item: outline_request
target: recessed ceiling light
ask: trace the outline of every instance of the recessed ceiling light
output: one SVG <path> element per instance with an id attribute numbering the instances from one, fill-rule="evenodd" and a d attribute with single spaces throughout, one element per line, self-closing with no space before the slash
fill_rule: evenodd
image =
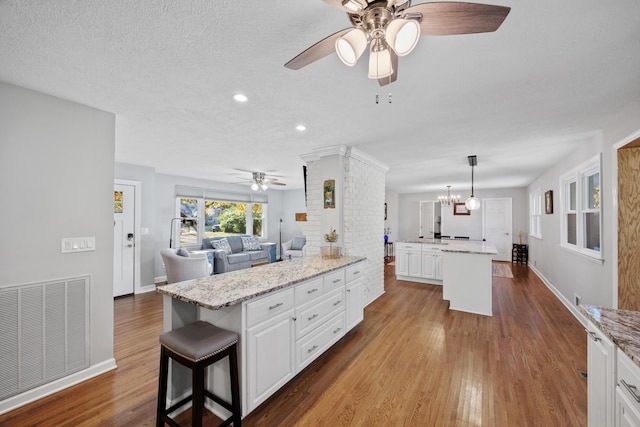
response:
<path id="1" fill-rule="evenodd" d="M 248 101 L 248 97 L 246 95 L 238 93 L 233 96 L 233 99 L 238 102 L 244 102 Z"/>
<path id="2" fill-rule="evenodd" d="M 301 132 L 306 130 L 306 126 L 302 124 L 300 124 L 296 126 L 296 129 Z"/>

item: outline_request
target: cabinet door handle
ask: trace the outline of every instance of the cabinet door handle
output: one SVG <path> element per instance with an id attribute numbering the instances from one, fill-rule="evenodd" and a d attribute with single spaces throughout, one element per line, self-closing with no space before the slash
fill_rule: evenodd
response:
<path id="1" fill-rule="evenodd" d="M 357 271 L 353 272 L 353 275 L 357 275 L 360 274 L 360 271 Z"/>
<path id="2" fill-rule="evenodd" d="M 280 302 L 272 306 L 269 306 L 269 310 L 272 310 L 277 308 L 285 304 L 282 302 Z"/>
<path id="3" fill-rule="evenodd" d="M 584 329 L 594 342 L 598 342 L 602 340 L 597 336 L 595 332 Z"/>
<path id="4" fill-rule="evenodd" d="M 318 290 L 319 289 L 316 288 L 312 289 L 306 292 L 309 294 L 311 294 L 318 291 Z"/>
<path id="5" fill-rule="evenodd" d="M 337 305 L 341 304 L 341 300 L 339 300 L 333 303 L 334 306 L 339 306 Z"/>
<path id="6" fill-rule="evenodd" d="M 621 379 L 620 382 L 628 391 L 637 402 L 640 403 L 640 395 L 637 394 L 637 390 L 636 386 L 628 384 L 628 383 Z"/>
<path id="7" fill-rule="evenodd" d="M 340 327 L 336 329 L 332 332 L 335 334 L 339 332 L 339 330 L 340 332 L 342 328 Z"/>
<path id="8" fill-rule="evenodd" d="M 308 317 L 308 321 L 310 321 L 316 318 L 317 316 L 318 318 L 318 314 L 313 314 L 312 316 Z"/>
<path id="9" fill-rule="evenodd" d="M 341 279 L 336 279 L 331 283 L 335 283 L 333 284 L 341 282 Z"/>
<path id="10" fill-rule="evenodd" d="M 319 346 L 315 345 L 306 351 L 308 351 L 308 353 L 310 353 L 317 349 L 318 347 Z"/>

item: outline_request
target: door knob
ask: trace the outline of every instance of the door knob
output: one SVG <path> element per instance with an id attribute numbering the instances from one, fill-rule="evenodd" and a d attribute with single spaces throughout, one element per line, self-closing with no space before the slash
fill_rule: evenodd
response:
<path id="1" fill-rule="evenodd" d="M 133 244 L 128 244 L 127 247 L 131 247 L 129 248 L 133 247 Z"/>

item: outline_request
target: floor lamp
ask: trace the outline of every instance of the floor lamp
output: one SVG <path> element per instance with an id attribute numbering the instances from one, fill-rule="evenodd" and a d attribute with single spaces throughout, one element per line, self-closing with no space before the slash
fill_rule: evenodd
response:
<path id="1" fill-rule="evenodd" d="M 282 242 L 281 244 L 282 236 L 282 224 L 283 222 L 281 217 L 279 220 L 279 253 L 280 255 L 278 261 L 282 261 Z"/>

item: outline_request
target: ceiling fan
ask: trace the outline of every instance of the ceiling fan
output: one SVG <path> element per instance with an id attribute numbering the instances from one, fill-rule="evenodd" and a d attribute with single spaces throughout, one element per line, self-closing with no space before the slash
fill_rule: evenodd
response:
<path id="1" fill-rule="evenodd" d="M 285 186 L 285 183 L 278 182 L 277 178 L 268 177 L 262 172 L 252 172 L 253 182 L 251 185 L 251 190 L 258 192 L 267 190 L 269 186 Z"/>
<path id="2" fill-rule="evenodd" d="M 380 87 L 396 81 L 398 73 L 398 57 L 407 55 L 414 49 L 421 35 L 448 35 L 492 32 L 498 29 L 510 11 L 510 7 L 460 2 L 431 2 L 411 6 L 411 0 L 323 0 L 327 3 L 347 13 L 353 27 L 341 30 L 329 36 L 310 47 L 285 64 L 287 68 L 297 70 L 326 56 L 335 51 L 342 62 L 353 68 L 369 43 L 369 65 L 368 78 L 377 79 Z"/>

